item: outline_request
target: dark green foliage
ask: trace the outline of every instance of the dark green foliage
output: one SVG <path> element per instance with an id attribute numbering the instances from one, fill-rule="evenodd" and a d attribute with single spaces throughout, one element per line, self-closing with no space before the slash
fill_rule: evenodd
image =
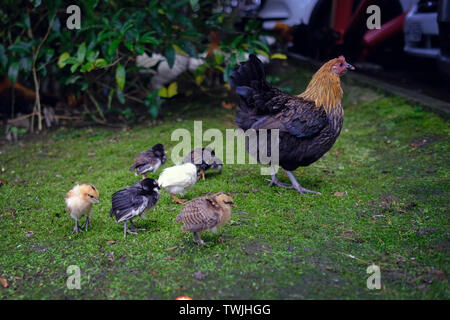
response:
<path id="1" fill-rule="evenodd" d="M 50 1 L 17 1 L 5 0 L 0 10 L 0 75 L 5 74 L 14 82 L 21 76 L 21 80 L 33 88 L 32 69 L 34 61 L 39 81 L 49 77 L 51 83 L 56 82 L 61 95 L 73 93 L 77 96 L 83 94 L 94 119 L 105 123 L 108 113 L 133 112 L 130 104 L 137 104 L 147 107 L 149 115 L 156 117 L 163 101 L 156 101 L 154 95 L 149 88 L 150 77 L 139 74 L 135 63 L 136 56 L 144 54 L 161 53 L 167 58 L 168 63 L 172 68 L 177 53 L 195 57 L 208 50 L 210 43 L 210 31 L 214 30 L 220 33 L 220 48 L 206 59 L 206 63 L 196 74 L 196 84 L 208 85 L 206 72 L 212 68 L 224 73 L 227 81 L 230 70 L 238 61 L 243 61 L 243 53 L 261 50 L 268 52 L 267 46 L 259 40 L 259 27 L 252 22 L 243 34 L 235 29 L 235 23 L 241 18 L 236 12 L 226 14 L 224 10 L 220 10 L 217 1 L 167 1 L 163 0 L 141 1 L 126 0 L 112 1 L 84 0 L 76 2 L 81 10 L 81 29 L 69 30 L 66 26 L 66 21 L 71 15 L 66 12 L 66 8 L 74 2 L 68 0 Z M 220 5 L 229 5 L 227 0 Z"/>

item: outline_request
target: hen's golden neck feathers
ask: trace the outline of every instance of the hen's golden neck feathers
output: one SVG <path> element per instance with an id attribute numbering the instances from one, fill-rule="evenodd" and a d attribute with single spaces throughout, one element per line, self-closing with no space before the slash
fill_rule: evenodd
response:
<path id="1" fill-rule="evenodd" d="M 341 105 L 342 93 L 340 82 L 340 77 L 336 73 L 332 72 L 332 68 L 335 63 L 339 61 L 339 59 L 332 59 L 326 63 L 316 72 L 305 91 L 298 96 L 306 100 L 315 102 L 317 108 L 323 107 L 327 114 L 335 108 Z"/>

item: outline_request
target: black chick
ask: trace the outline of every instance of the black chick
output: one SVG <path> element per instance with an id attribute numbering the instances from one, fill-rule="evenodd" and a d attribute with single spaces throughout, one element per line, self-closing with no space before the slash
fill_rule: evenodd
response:
<path id="1" fill-rule="evenodd" d="M 146 174 L 150 172 L 156 172 L 162 164 L 163 165 L 166 161 L 166 156 L 163 144 L 157 144 L 153 146 L 153 147 L 146 151 L 141 152 L 134 160 L 134 164 L 130 167 L 130 171 L 136 170 L 135 175 L 142 175 L 144 180 L 146 178 Z"/>
<path id="2" fill-rule="evenodd" d="M 114 193 L 112 197 L 112 207 L 110 211 L 110 217 L 115 216 L 117 222 L 124 222 L 124 238 L 126 238 L 126 233 L 136 234 L 135 230 L 138 230 L 131 220 L 137 216 L 145 218 L 144 212 L 154 206 L 157 202 L 160 195 L 158 190 L 159 188 L 157 181 L 153 179 L 147 178 L 131 186 L 125 188 Z M 130 228 L 128 228 L 127 223 L 128 219 L 130 224 Z"/>
<path id="3" fill-rule="evenodd" d="M 192 149 L 191 153 L 184 158 L 183 163 L 193 163 L 197 168 L 197 174 L 205 181 L 205 171 L 210 169 L 214 169 L 220 171 L 221 171 L 223 165 L 222 160 L 215 156 L 215 152 L 210 148 L 197 148 L 193 150 Z"/>

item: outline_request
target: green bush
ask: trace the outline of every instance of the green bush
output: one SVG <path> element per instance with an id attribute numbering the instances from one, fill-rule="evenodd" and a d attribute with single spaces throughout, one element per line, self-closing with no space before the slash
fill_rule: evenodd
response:
<path id="1" fill-rule="evenodd" d="M 250 21 L 242 31 L 236 30 L 235 25 L 241 18 L 236 10 L 226 13 L 223 8 L 229 6 L 231 1 L 187 0 L 175 1 L 153 0 L 148 2 L 144 1 L 121 0 L 113 1 L 85 0 L 76 2 L 81 10 L 81 29 L 69 30 L 65 24 L 70 15 L 65 9 L 74 3 L 70 0 L 48 1 L 23 1 L 5 0 L 0 12 L 0 74 L 6 74 L 14 83 L 20 75 L 21 81 L 35 88 L 46 77 L 59 82 L 62 92 L 84 97 L 85 110 L 95 120 L 105 123 L 108 114 L 122 113 L 126 119 L 133 119 L 133 112 L 129 104 L 145 106 L 150 116 L 156 117 L 164 100 L 176 94 L 177 90 L 168 95 L 161 92 L 149 92 L 150 75 L 141 75 L 135 63 L 136 56 L 143 54 L 162 53 L 166 58 L 169 66 L 173 66 L 176 53 L 196 57 L 210 48 L 210 31 L 217 31 L 220 38 L 219 46 L 208 55 L 204 64 L 195 71 L 194 83 L 199 86 L 209 86 L 208 77 L 212 70 L 223 74 L 223 79 L 227 81 L 234 65 L 245 58 L 246 51 L 268 54 L 269 49 L 266 43 L 260 40 L 260 30 L 258 22 Z"/>

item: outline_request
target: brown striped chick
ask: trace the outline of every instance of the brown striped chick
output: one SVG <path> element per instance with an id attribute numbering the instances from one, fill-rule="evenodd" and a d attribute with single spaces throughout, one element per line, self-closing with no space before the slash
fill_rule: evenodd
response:
<path id="1" fill-rule="evenodd" d="M 202 197 L 194 199 L 186 204 L 176 219 L 177 222 L 183 222 L 182 230 L 184 231 L 193 232 L 193 238 L 196 243 L 200 245 L 205 244 L 200 235 L 201 232 L 209 230 L 215 233 L 217 232 L 217 228 L 225 224 L 230 219 L 231 211 L 231 207 L 236 205 L 230 195 L 223 193 L 218 193 L 208 197 Z"/>
<path id="2" fill-rule="evenodd" d="M 67 211 L 71 217 L 75 220 L 75 226 L 73 230 L 74 233 L 82 232 L 82 227 L 85 227 L 85 231 L 88 231 L 88 226 L 90 223 L 90 216 L 93 204 L 99 202 L 99 193 L 97 189 L 92 185 L 88 184 L 81 184 L 74 187 L 68 192 L 65 199 L 66 207 Z M 84 216 L 86 216 L 86 220 L 84 224 L 80 228 L 78 225 L 78 221 Z"/>

